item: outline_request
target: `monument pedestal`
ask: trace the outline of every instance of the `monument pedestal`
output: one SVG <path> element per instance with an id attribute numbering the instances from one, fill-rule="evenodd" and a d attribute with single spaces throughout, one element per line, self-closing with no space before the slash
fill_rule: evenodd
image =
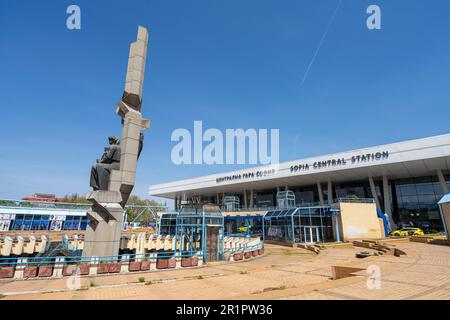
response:
<path id="1" fill-rule="evenodd" d="M 90 201 L 93 205 L 87 213 L 88 218 L 90 222 L 87 227 L 85 235 L 85 239 L 83 253 L 84 256 L 112 256 L 118 254 L 120 246 L 120 240 L 123 223 L 123 209 L 120 204 L 122 200 L 120 192 L 112 191 L 93 191 L 86 194 L 86 199 Z"/>

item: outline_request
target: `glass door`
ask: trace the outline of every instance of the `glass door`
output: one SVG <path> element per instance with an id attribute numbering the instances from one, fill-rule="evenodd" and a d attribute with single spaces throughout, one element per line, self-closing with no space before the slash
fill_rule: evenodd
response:
<path id="1" fill-rule="evenodd" d="M 304 239 L 305 243 L 313 243 L 320 242 L 320 238 L 319 229 L 318 227 L 304 227 Z"/>

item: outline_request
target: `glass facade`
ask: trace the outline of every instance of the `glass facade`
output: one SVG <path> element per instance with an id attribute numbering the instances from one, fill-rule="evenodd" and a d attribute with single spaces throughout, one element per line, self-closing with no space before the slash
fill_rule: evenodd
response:
<path id="1" fill-rule="evenodd" d="M 391 181 L 391 190 L 393 194 L 393 218 L 399 227 L 406 225 L 412 225 L 423 229 L 425 232 L 430 233 L 443 231 L 443 227 L 440 216 L 439 208 L 437 203 L 445 194 L 437 177 L 422 177 L 420 178 L 395 180 Z"/>
<path id="2" fill-rule="evenodd" d="M 334 240 L 332 217 L 332 213 L 329 207 L 307 207 L 305 208 L 298 208 L 286 210 L 276 210 L 267 212 L 264 218 L 264 239 L 278 242 L 299 243 L 305 243 L 326 242 Z"/>
<path id="3" fill-rule="evenodd" d="M 88 224 L 88 220 L 86 216 L 71 216 L 37 215 L 32 215 L 16 214 L 14 218 L 10 222 L 9 226 L 9 230 L 53 230 L 57 231 L 62 230 L 85 230 Z"/>

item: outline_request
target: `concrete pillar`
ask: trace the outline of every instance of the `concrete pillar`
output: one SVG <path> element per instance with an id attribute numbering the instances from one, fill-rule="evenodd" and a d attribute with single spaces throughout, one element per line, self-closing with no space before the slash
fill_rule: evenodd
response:
<path id="1" fill-rule="evenodd" d="M 218 192 L 216 195 L 216 204 L 219 205 L 220 203 L 220 197 Z"/>
<path id="2" fill-rule="evenodd" d="M 323 195 L 322 186 L 320 182 L 317 182 L 317 186 L 319 198 L 320 204 L 322 206 L 324 206 L 324 199 Z"/>
<path id="3" fill-rule="evenodd" d="M 149 256 L 149 260 L 151 261 L 150 264 L 150 271 L 155 271 L 157 270 L 156 266 L 157 260 L 157 253 L 150 253 Z"/>
<path id="4" fill-rule="evenodd" d="M 181 258 L 182 260 L 181 256 L 177 256 L 175 257 L 176 263 L 176 264 L 175 268 L 178 269 L 182 267 L 181 264 Z"/>
<path id="5" fill-rule="evenodd" d="M 63 275 L 63 270 L 65 259 L 65 257 L 56 257 L 55 259 L 55 263 L 53 271 L 53 277 L 57 278 L 58 277 L 62 277 Z"/>
<path id="6" fill-rule="evenodd" d="M 442 170 L 437 170 L 437 175 L 439 179 L 441 185 L 441 189 L 444 194 L 450 193 L 449 192 L 448 187 L 444 176 L 442 172 Z"/>
<path id="7" fill-rule="evenodd" d="M 198 251 L 197 253 L 198 261 L 198 266 L 202 266 L 203 264 L 203 256 L 202 251 Z"/>
<path id="8" fill-rule="evenodd" d="M 121 260 L 121 266 L 120 273 L 128 273 L 129 271 L 129 267 L 130 255 L 122 255 Z"/>
<path id="9" fill-rule="evenodd" d="M 97 257 L 91 257 L 89 273 L 90 277 L 91 275 L 95 275 L 97 274 L 97 270 L 99 261 L 99 258 Z"/>
<path id="10" fill-rule="evenodd" d="M 247 200 L 247 193 L 245 189 L 243 194 L 244 202 L 244 207 L 247 208 L 248 208 L 247 203 L 248 205 Z"/>
<path id="11" fill-rule="evenodd" d="M 372 176 L 369 176 L 369 182 L 372 196 L 374 199 L 376 203 L 377 209 L 381 210 L 381 208 L 378 196 L 376 190 L 375 184 Z"/>
<path id="12" fill-rule="evenodd" d="M 14 279 L 23 279 L 24 271 L 25 266 L 26 268 L 27 259 L 25 258 L 19 258 L 17 261 L 17 262 L 14 275 Z"/>
<path id="13" fill-rule="evenodd" d="M 281 187 L 277 186 L 277 192 L 281 191 L 280 190 L 280 188 Z"/>
<path id="14" fill-rule="evenodd" d="M 285 186 L 285 191 L 288 191 L 289 190 L 288 186 Z"/>
<path id="15" fill-rule="evenodd" d="M 390 197 L 389 188 L 389 184 L 388 179 L 386 175 L 384 175 L 383 178 L 383 188 L 384 208 L 385 214 L 387 218 L 389 226 L 388 225 L 389 231 L 394 230 L 392 229 L 396 227 L 392 218 L 392 214 Z"/>
<path id="16" fill-rule="evenodd" d="M 250 191 L 250 207 L 253 208 L 254 204 L 254 198 L 253 200 L 254 196 L 254 192 L 252 188 Z"/>
<path id="17" fill-rule="evenodd" d="M 328 205 L 332 205 L 333 203 L 333 196 L 332 181 L 330 180 L 328 180 L 327 187 L 328 197 L 327 201 L 328 199 Z"/>
<path id="18" fill-rule="evenodd" d="M 179 197 L 175 196 L 174 201 L 174 208 L 176 212 L 178 209 L 178 198 Z"/>

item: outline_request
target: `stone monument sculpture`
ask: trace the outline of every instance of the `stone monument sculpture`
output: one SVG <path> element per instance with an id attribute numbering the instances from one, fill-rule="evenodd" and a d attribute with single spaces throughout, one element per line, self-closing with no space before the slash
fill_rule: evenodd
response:
<path id="1" fill-rule="evenodd" d="M 112 136 L 108 138 L 109 140 L 110 147 L 105 147 L 104 152 L 101 158 L 97 160 L 97 165 L 92 166 L 91 170 L 90 185 L 94 190 L 108 190 L 109 178 L 112 170 L 120 170 L 120 159 L 121 155 L 119 138 Z"/>
<path id="2" fill-rule="evenodd" d="M 93 191 L 87 193 L 85 198 L 93 204 L 87 214 L 90 223 L 86 230 L 84 243 L 83 256 L 111 256 L 119 254 L 121 232 L 123 224 L 123 211 L 134 186 L 137 161 L 142 150 L 144 137 L 142 131 L 150 126 L 149 120 L 143 119 L 141 114 L 142 100 L 142 91 L 147 52 L 148 34 L 146 28 L 139 26 L 137 40 L 131 44 L 130 49 L 124 92 L 116 107 L 116 113 L 121 117 L 122 127 L 122 133 L 120 143 L 118 137 L 109 137 L 110 146 L 105 148 L 102 158 L 97 160 L 97 164 L 92 167 L 90 183 Z"/>

